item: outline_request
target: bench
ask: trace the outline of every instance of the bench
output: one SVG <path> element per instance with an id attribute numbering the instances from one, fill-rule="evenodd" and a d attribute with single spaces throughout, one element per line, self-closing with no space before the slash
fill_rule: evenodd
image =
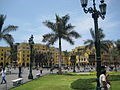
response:
<path id="1" fill-rule="evenodd" d="M 37 73 L 36 76 L 37 78 L 40 77 L 40 73 Z"/>
<path id="2" fill-rule="evenodd" d="M 12 80 L 13 84 L 13 86 L 17 86 L 23 83 L 23 78 L 17 78 L 19 79 Z"/>

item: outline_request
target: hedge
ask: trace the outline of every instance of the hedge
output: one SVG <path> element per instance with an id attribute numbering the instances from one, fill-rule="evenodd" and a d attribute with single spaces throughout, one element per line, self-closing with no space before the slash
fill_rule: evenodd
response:
<path id="1" fill-rule="evenodd" d="M 71 83 L 71 88 L 78 90 L 94 90 L 95 88 L 95 86 L 91 83 L 96 82 L 96 78 L 91 78 L 89 79 L 79 79 Z M 109 81 L 120 81 L 120 75 L 111 75 L 108 77 Z"/>

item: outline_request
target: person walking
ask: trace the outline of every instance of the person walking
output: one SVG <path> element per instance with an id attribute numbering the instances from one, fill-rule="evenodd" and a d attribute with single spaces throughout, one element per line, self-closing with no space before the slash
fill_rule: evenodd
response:
<path id="1" fill-rule="evenodd" d="M 109 90 L 110 86 L 110 84 L 108 84 L 108 75 L 106 75 L 106 70 L 102 70 L 101 73 L 100 77 L 99 78 L 99 79 L 101 90 Z"/>
<path id="2" fill-rule="evenodd" d="M 18 69 L 19 69 L 18 78 L 21 78 L 22 77 L 21 74 L 22 73 L 21 66 L 19 66 Z"/>
<path id="3" fill-rule="evenodd" d="M 4 83 L 7 83 L 6 78 L 6 71 L 4 67 L 1 72 L 2 74 L 2 79 L 1 83 L 2 85 L 4 80 Z"/>

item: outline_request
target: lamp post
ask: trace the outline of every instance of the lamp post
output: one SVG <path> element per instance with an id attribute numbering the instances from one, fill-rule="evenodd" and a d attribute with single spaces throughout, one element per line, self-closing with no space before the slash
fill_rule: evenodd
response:
<path id="1" fill-rule="evenodd" d="M 95 35 L 95 42 L 96 56 L 97 68 L 96 66 L 97 74 L 97 85 L 96 90 L 100 90 L 99 75 L 100 77 L 101 69 L 101 61 L 100 46 L 99 32 L 98 29 L 98 19 L 100 16 L 103 20 L 105 18 L 106 10 L 106 6 L 107 6 L 104 2 L 104 0 L 99 1 L 101 2 L 99 6 L 100 10 L 100 11 L 96 9 L 96 5 L 95 0 L 93 0 L 93 7 L 86 8 L 87 6 L 88 0 L 81 0 L 81 4 L 85 13 L 91 13 L 92 15 L 92 17 L 94 21 Z"/>
<path id="2" fill-rule="evenodd" d="M 5 68 L 6 64 L 6 52 L 4 52 L 4 59 L 3 68 Z"/>
<path id="3" fill-rule="evenodd" d="M 33 54 L 33 46 L 34 42 L 33 39 L 33 35 L 31 35 L 31 36 L 28 41 L 29 41 L 30 51 L 30 63 L 29 67 L 30 65 L 29 69 L 30 67 L 28 79 L 33 79 L 32 70 L 32 66 Z"/>

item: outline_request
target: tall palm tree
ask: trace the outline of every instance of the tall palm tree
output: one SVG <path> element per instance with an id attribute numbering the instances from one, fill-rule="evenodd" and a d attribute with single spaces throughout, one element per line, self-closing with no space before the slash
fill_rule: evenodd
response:
<path id="1" fill-rule="evenodd" d="M 104 34 L 102 29 L 100 28 L 98 29 L 99 33 L 99 39 L 101 42 L 101 46 L 100 44 L 101 49 L 101 53 L 106 52 L 108 52 L 111 45 L 113 45 L 112 41 L 108 40 L 103 40 L 105 36 L 105 34 Z M 94 53 L 95 51 L 96 50 L 92 47 L 95 47 L 95 34 L 93 30 L 92 29 L 91 27 L 90 31 L 92 38 L 93 39 L 89 39 L 83 43 L 87 46 L 85 46 L 85 50 L 88 49 L 90 49 L 91 51 L 91 48 Z"/>
<path id="2" fill-rule="evenodd" d="M 61 54 L 61 50 L 62 52 L 61 46 L 62 48 L 61 43 L 61 39 L 63 39 L 67 41 L 71 44 L 74 45 L 74 40 L 73 42 L 72 37 L 77 38 L 81 37 L 78 33 L 73 30 L 75 26 L 70 25 L 72 24 L 67 24 L 69 19 L 70 19 L 70 16 L 68 15 L 62 16 L 64 17 L 59 17 L 59 15 L 56 15 L 56 22 L 55 23 L 48 20 L 47 20 L 44 22 L 42 23 L 44 24 L 49 28 L 53 31 L 52 32 L 47 34 L 43 35 L 43 40 L 41 41 L 46 42 L 47 42 L 47 45 L 53 45 L 58 39 L 59 41 L 59 58 L 60 56 L 59 61 L 59 74 L 63 73 L 61 71 L 61 57 L 62 59 Z"/>
<path id="3" fill-rule="evenodd" d="M 6 18 L 6 16 L 2 14 L 0 14 L 0 41 L 3 39 L 4 40 L 10 45 L 11 49 L 11 53 L 12 55 L 13 45 L 14 40 L 11 34 L 9 34 L 9 32 L 14 31 L 19 27 L 17 26 L 12 25 L 8 25 L 8 26 L 3 28 L 4 23 Z"/>

